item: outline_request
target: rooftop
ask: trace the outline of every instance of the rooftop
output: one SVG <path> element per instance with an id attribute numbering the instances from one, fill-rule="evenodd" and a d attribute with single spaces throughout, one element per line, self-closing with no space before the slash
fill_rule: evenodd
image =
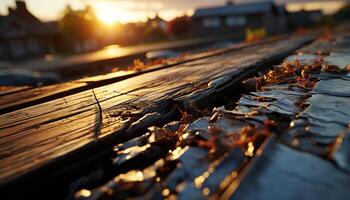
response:
<path id="1" fill-rule="evenodd" d="M 268 12 L 275 7 L 276 11 L 280 10 L 272 1 L 268 1 L 266 2 L 262 2 L 244 3 L 238 4 L 232 3 L 230 2 L 223 6 L 208 8 L 201 8 L 197 9 L 193 17 L 195 18 L 198 17 L 219 16 L 228 15 L 230 15 L 251 14 Z"/>
<path id="2" fill-rule="evenodd" d="M 7 37 L 11 36 L 11 28 L 15 27 L 16 29 L 21 31 L 21 33 L 33 34 L 38 35 L 44 35 L 51 32 L 52 28 L 50 28 L 31 13 L 28 11 L 25 2 L 21 1 L 16 1 L 16 7 L 14 8 L 9 8 L 9 14 L 6 16 L 0 16 L 0 30 L 3 36 Z"/>

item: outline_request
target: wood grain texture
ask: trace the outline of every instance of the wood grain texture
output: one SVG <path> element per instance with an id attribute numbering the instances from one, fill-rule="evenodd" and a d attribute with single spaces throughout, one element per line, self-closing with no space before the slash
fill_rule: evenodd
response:
<path id="1" fill-rule="evenodd" d="M 0 86 L 0 99 L 3 96 L 11 94 L 20 92 L 31 89 L 31 87 L 29 86 Z"/>
<path id="2" fill-rule="evenodd" d="M 177 58 L 165 60 L 163 63 L 154 65 L 138 71 L 120 71 L 102 75 L 90 77 L 53 85 L 35 88 L 23 87 L 9 87 L 0 89 L 0 114 L 3 114 L 31 106 L 64 97 L 76 93 L 88 90 L 94 88 L 114 83 L 123 80 L 144 74 L 181 64 L 199 59 L 201 59 L 219 54 L 228 51 L 232 51 L 252 44 L 245 44 L 244 43 L 237 45 L 233 45 L 229 47 L 207 51 L 201 53 L 189 54 L 185 54 Z"/>
<path id="3" fill-rule="evenodd" d="M 144 74 L 112 84 L 93 89 L 101 107 L 102 113 L 91 90 L 85 91 L 48 102 L 6 114 L 0 116 L 0 185 L 2 186 L 46 165 L 60 160 L 83 148 L 93 148 L 97 144 L 109 144 L 126 134 L 131 137 L 141 128 L 163 119 L 171 110 L 173 102 L 185 103 L 196 102 L 207 98 L 226 87 L 240 80 L 239 77 L 243 74 L 258 67 L 262 67 L 274 60 L 283 58 L 312 39 L 304 36 L 268 42 L 246 47 L 239 50 L 220 54 L 149 73 Z M 102 125 L 98 135 L 96 135 L 96 126 L 99 126 L 99 115 L 102 115 Z"/>

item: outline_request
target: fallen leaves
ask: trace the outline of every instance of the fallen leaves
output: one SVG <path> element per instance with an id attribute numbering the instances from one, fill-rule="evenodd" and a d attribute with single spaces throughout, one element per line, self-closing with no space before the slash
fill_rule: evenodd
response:
<path id="1" fill-rule="evenodd" d="M 209 127 L 209 140 L 198 140 L 196 144 L 200 147 L 208 149 L 211 157 L 213 160 L 217 159 L 225 153 L 234 148 L 241 148 L 244 150 L 248 150 L 250 146 L 255 144 L 256 140 L 260 137 L 264 137 L 268 136 L 271 132 L 270 133 L 269 127 L 273 122 L 268 120 L 264 126 L 260 126 L 248 125 L 241 127 L 238 132 L 227 133 L 219 127 L 215 125 Z"/>
<path id="2" fill-rule="evenodd" d="M 295 83 L 298 87 L 306 89 L 310 89 L 314 88 L 318 80 L 318 79 L 312 77 L 312 74 L 317 74 L 324 70 L 323 58 L 321 56 L 319 59 L 315 59 L 312 64 L 308 65 L 309 64 L 302 64 L 299 60 L 295 60 L 291 62 L 285 62 L 280 66 L 274 68 L 264 75 L 264 82 L 260 81 L 260 84 L 268 85 L 275 84 L 281 84 L 286 83 L 290 84 Z M 332 71 L 330 70 L 336 71 L 332 68 L 330 68 L 326 71 Z"/>

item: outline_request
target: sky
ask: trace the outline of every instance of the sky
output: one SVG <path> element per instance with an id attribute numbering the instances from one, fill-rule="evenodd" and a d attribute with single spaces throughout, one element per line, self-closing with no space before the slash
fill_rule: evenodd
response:
<path id="1" fill-rule="evenodd" d="M 25 0 L 28 8 L 34 15 L 45 21 L 57 20 L 62 15 L 62 11 L 68 4 L 77 9 L 83 8 L 87 5 L 92 6 L 95 10 L 98 18 L 107 23 L 113 23 L 117 21 L 124 23 L 130 22 L 143 21 L 147 20 L 147 17 L 153 17 L 156 13 L 166 20 L 170 20 L 175 17 L 185 15 L 183 14 L 192 15 L 195 8 L 223 5 L 228 0 Z M 309 9 L 322 9 L 326 13 L 332 13 L 345 3 L 342 1 L 321 1 L 299 0 L 276 0 L 277 3 L 289 3 L 287 9 L 292 11 L 302 9 L 300 8 Z M 14 6 L 14 0 L 0 0 L 0 14 L 6 14 L 8 6 Z M 246 2 L 251 0 L 237 0 L 234 2 Z M 254 0 L 253 1 L 265 1 L 263 0 Z"/>

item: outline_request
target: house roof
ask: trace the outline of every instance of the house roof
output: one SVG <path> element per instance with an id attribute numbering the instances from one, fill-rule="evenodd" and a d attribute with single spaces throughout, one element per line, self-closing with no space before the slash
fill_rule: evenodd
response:
<path id="1" fill-rule="evenodd" d="M 35 35 L 46 35 L 51 33 L 52 31 L 53 30 L 48 27 L 48 25 L 42 22 L 32 14 L 26 9 L 25 4 L 22 3 L 21 7 L 17 7 L 17 9 L 15 9 L 9 8 L 9 14 L 6 16 L 0 16 L 0 35 L 4 36 L 5 37 L 11 37 L 11 33 L 7 32 L 13 24 L 15 24 L 21 28 L 21 32 L 20 34 L 24 35 L 28 34 Z"/>
<path id="2" fill-rule="evenodd" d="M 312 10 L 302 10 L 304 9 L 297 11 L 289 12 L 290 15 L 298 15 L 313 14 L 322 14 L 322 10 L 318 9 Z"/>
<path id="3" fill-rule="evenodd" d="M 155 17 L 151 18 L 148 18 L 148 22 L 156 21 L 157 22 L 165 22 L 167 21 L 162 18 L 157 14 L 156 13 Z"/>
<path id="4" fill-rule="evenodd" d="M 272 2 L 266 1 L 268 2 L 256 2 L 252 3 L 232 4 L 228 4 L 224 6 L 208 8 L 203 8 L 197 9 L 194 15 L 192 16 L 195 18 L 206 17 L 215 16 L 236 15 L 248 14 L 263 13 L 271 11 L 271 9 L 276 5 Z"/>

